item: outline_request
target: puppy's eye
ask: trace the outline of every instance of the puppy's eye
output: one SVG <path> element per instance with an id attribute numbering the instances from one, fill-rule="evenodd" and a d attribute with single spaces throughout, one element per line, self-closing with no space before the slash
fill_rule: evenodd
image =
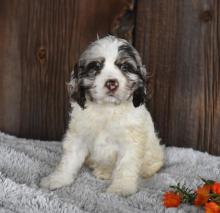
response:
<path id="1" fill-rule="evenodd" d="M 97 61 L 92 61 L 94 62 L 90 62 L 87 67 L 88 70 L 92 70 L 99 71 L 101 70 L 103 66 L 102 63 L 101 63 Z"/>
<path id="2" fill-rule="evenodd" d="M 120 66 L 120 70 L 124 72 L 129 71 L 131 68 L 132 70 L 132 65 L 131 65 L 128 63 L 124 63 Z"/>

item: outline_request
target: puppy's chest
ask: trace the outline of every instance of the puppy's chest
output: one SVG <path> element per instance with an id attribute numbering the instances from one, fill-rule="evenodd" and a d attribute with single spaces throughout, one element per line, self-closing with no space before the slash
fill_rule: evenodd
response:
<path id="1" fill-rule="evenodd" d="M 120 133 L 121 135 L 123 131 L 124 133 L 125 127 L 120 123 L 122 122 L 116 122 L 112 120 L 111 121 L 107 120 L 103 121 L 105 122 L 101 121 L 92 128 L 89 129 L 89 133 L 88 135 L 92 141 L 90 142 L 93 148 L 94 147 L 100 147 L 102 150 L 104 147 L 109 149 L 112 148 L 116 149 L 119 145 L 120 141 Z"/>
<path id="2" fill-rule="evenodd" d="M 128 130 L 135 126 L 139 123 L 139 117 L 141 117 L 137 115 L 137 110 L 130 106 L 124 105 L 126 106 L 108 106 L 104 107 L 104 106 L 91 105 L 84 110 L 76 110 L 73 114 L 73 127 L 78 134 L 87 139 L 88 143 L 96 143 L 93 145 L 102 145 L 101 141 L 105 141 L 105 146 L 110 145 L 108 146 L 112 146 L 118 143 L 119 139 L 125 134 L 127 134 Z"/>
<path id="3" fill-rule="evenodd" d="M 108 134 L 113 135 L 114 135 L 125 127 L 125 125 L 129 122 L 127 114 L 118 110 L 110 109 L 106 108 L 108 109 L 88 109 L 81 113 L 80 114 L 76 120 L 76 125 L 82 130 L 86 132 L 92 136 L 93 134 L 97 136 L 100 132 L 110 133 Z"/>
<path id="4" fill-rule="evenodd" d="M 111 134 L 110 134 L 104 130 L 95 136 L 88 146 L 91 160 L 97 163 L 104 164 L 108 164 L 114 162 L 114 160 L 119 153 L 121 149 L 122 145 L 121 143 L 115 135 Z"/>
<path id="5" fill-rule="evenodd" d="M 108 110 L 110 111 L 102 111 L 99 113 L 93 113 L 95 112 L 90 113 L 88 117 L 90 118 L 87 123 L 85 129 L 87 129 L 88 145 L 91 156 L 95 161 L 104 161 L 108 159 L 112 159 L 120 150 L 123 144 L 122 143 L 120 139 L 126 127 L 125 117 L 126 115 L 115 112 L 112 110 Z"/>

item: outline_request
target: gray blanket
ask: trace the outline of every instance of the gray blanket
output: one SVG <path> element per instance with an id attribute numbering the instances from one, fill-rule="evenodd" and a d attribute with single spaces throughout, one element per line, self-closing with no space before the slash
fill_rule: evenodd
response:
<path id="1" fill-rule="evenodd" d="M 49 174 L 54 168 L 61 156 L 62 150 L 61 143 L 57 142 L 45 142 L 37 140 L 32 140 L 20 139 L 0 132 L 0 213 L 5 212 L 16 212 L 23 213 L 42 212 L 59 213 L 64 212 L 68 213 L 95 212 L 111 213 L 116 212 L 136 213 L 147 212 L 151 213 L 156 212 L 203 212 L 203 210 L 187 205 L 181 205 L 178 209 L 174 208 L 166 209 L 162 206 L 162 196 L 163 192 L 168 190 L 170 184 L 184 183 L 189 186 L 194 187 L 202 183 L 199 176 L 210 179 L 220 179 L 220 157 L 217 157 L 190 149 L 170 147 L 166 149 L 166 161 L 164 166 L 159 173 L 146 180 L 140 180 L 139 189 L 137 193 L 127 197 L 122 197 L 117 195 L 104 193 L 109 182 L 107 181 L 96 179 L 88 168 L 82 168 L 76 180 L 71 186 L 52 191 L 44 190 L 38 187 L 39 181 L 41 177 Z"/>

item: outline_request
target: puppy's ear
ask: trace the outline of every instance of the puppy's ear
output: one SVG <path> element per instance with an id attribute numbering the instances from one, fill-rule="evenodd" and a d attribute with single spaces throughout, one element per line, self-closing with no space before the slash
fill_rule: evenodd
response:
<path id="1" fill-rule="evenodd" d="M 140 87 L 136 89 L 133 94 L 133 103 L 134 107 L 138 107 L 143 104 L 145 103 L 145 96 L 144 87 Z"/>
<path id="2" fill-rule="evenodd" d="M 69 96 L 72 100 L 77 102 L 81 108 L 85 109 L 85 104 L 86 100 L 85 93 L 85 89 L 81 83 L 79 79 L 80 66 L 79 68 L 78 64 L 75 64 L 74 69 L 71 73 L 71 77 L 70 81 L 67 85 L 69 94 Z"/>
<path id="3" fill-rule="evenodd" d="M 142 66 L 137 69 L 139 69 L 138 72 L 140 73 L 139 78 L 138 86 L 136 90 L 134 91 L 133 96 L 133 103 L 134 107 L 138 107 L 143 104 L 145 103 L 146 97 L 146 77 L 147 73 L 146 72 L 146 68 L 143 66 Z"/>

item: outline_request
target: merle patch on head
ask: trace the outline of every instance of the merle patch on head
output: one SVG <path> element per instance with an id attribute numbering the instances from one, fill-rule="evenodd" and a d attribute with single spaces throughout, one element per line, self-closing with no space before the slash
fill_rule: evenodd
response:
<path id="1" fill-rule="evenodd" d="M 79 79 L 80 70 L 81 70 L 80 66 L 77 64 L 75 64 L 73 72 L 71 74 L 71 80 L 69 85 L 70 89 L 69 90 L 69 94 L 71 98 L 72 99 L 78 103 L 84 110 L 85 107 L 85 101 L 86 103 L 85 92 L 86 88 L 84 87 Z"/>
<path id="2" fill-rule="evenodd" d="M 144 76 L 142 76 L 141 70 L 140 65 L 141 67 L 140 61 L 139 63 L 137 59 L 138 57 L 137 53 L 138 54 L 135 50 L 131 45 L 127 43 L 128 44 L 124 44 L 120 46 L 119 45 L 118 52 L 118 57 L 116 61 L 115 62 L 116 66 L 124 73 L 131 73 L 137 75 L 140 79 L 144 81 Z"/>
<path id="3" fill-rule="evenodd" d="M 144 103 L 146 91 L 146 69 L 142 64 L 140 56 L 134 47 L 124 40 L 108 36 L 104 38 L 96 41 L 89 46 L 82 54 L 78 63 L 79 65 L 74 68 L 75 71 L 71 77 L 72 79 L 70 83 L 72 87 L 71 92 L 72 90 L 71 98 L 75 101 L 84 109 L 87 100 L 99 103 L 103 103 L 105 102 L 118 104 L 124 101 L 133 101 L 134 106 L 137 107 Z M 110 97 L 106 87 L 105 88 L 106 82 L 110 78 L 117 79 L 119 82 L 119 86 Z M 113 57 L 115 58 L 113 63 Z M 114 66 L 111 65 L 112 62 Z"/>
<path id="4" fill-rule="evenodd" d="M 118 47 L 120 48 L 118 48 L 119 56 L 122 58 L 130 58 L 134 60 L 134 62 L 138 63 L 137 62 L 133 48 L 129 45 L 131 44 L 126 43 L 128 44 L 124 44 Z"/>
<path id="5" fill-rule="evenodd" d="M 146 84 L 145 80 L 146 76 L 144 76 L 145 72 L 143 72 L 143 69 L 145 69 L 142 64 L 140 60 L 140 58 L 137 52 L 130 44 L 126 43 L 120 46 L 119 45 L 118 52 L 119 54 L 117 59 L 115 62 L 116 66 L 121 70 L 123 74 L 129 78 L 129 73 L 130 73 L 137 76 L 139 80 L 135 82 L 136 86 L 136 88 L 134 92 L 133 93 L 133 100 L 132 100 L 135 107 L 137 107 L 145 103 L 145 84 Z"/>

